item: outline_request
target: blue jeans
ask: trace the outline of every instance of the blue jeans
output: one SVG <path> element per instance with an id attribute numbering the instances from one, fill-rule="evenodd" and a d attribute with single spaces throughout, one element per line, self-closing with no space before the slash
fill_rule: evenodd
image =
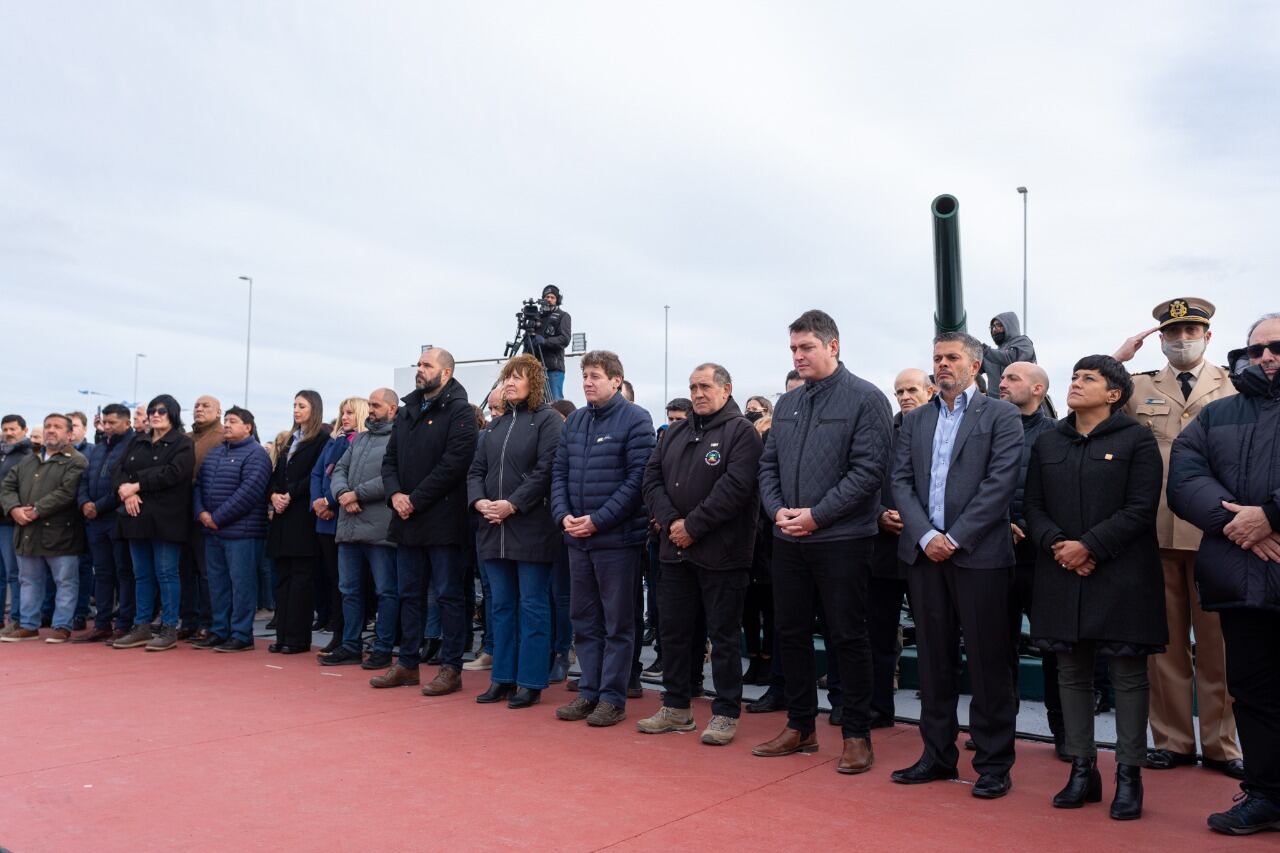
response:
<path id="1" fill-rule="evenodd" d="M 553 565 L 549 587 L 552 619 L 552 651 L 557 655 L 567 655 L 572 643 L 573 631 L 569 616 L 571 600 L 569 559 L 566 545 L 561 544 L 561 553 Z"/>
<path id="2" fill-rule="evenodd" d="M 257 600 L 257 570 L 265 545 L 265 539 L 223 539 L 215 534 L 204 536 L 205 560 L 211 608 L 211 624 L 209 630 L 215 637 L 238 640 L 247 643 L 253 643 L 253 624 Z"/>
<path id="3" fill-rule="evenodd" d="M 153 618 L 158 586 L 160 602 L 161 621 L 164 626 L 176 627 L 179 619 L 180 595 L 179 567 L 182 548 L 181 544 L 159 540 L 136 539 L 128 541 L 134 569 L 136 593 L 136 608 L 135 625 L 149 624 Z"/>
<path id="4" fill-rule="evenodd" d="M 79 588 L 77 602 L 74 615 L 76 619 L 87 618 L 89 614 L 89 607 L 91 598 L 94 594 L 94 560 L 90 551 L 79 556 Z"/>
<path id="5" fill-rule="evenodd" d="M 56 587 L 52 627 L 71 629 L 78 592 L 79 580 L 79 555 L 30 557 L 18 555 L 21 607 L 21 624 L 23 628 L 38 630 L 41 623 L 41 611 L 45 593 L 46 572 L 51 573 Z"/>
<path id="6" fill-rule="evenodd" d="M 579 684 L 580 695 L 589 701 L 604 700 L 620 709 L 625 709 L 626 694 L 632 663 L 635 626 L 635 585 L 640 559 L 639 547 L 630 547 L 586 550 L 570 547 L 571 597 L 571 617 L 575 633 L 578 659 L 582 672 Z"/>
<path id="7" fill-rule="evenodd" d="M 460 669 L 468 625 L 463 600 L 463 585 L 464 562 L 461 548 L 456 545 L 432 546 L 402 546 L 396 549 L 397 589 L 400 607 L 400 636 L 399 665 L 409 669 L 417 669 L 419 665 L 428 587 L 434 592 L 440 613 L 442 642 L 440 657 L 442 665 Z"/>
<path id="8" fill-rule="evenodd" d="M 106 521 L 91 521 L 87 526 L 87 538 L 94 565 L 94 596 L 96 604 L 95 628 L 107 629 L 112 627 L 112 616 L 115 609 L 115 629 L 126 630 L 132 626 L 135 613 L 135 582 L 127 543 L 110 536 L 115 527 L 114 518 Z"/>
<path id="9" fill-rule="evenodd" d="M 428 587 L 427 598 L 424 638 L 441 638 L 441 623 L 440 610 L 435 589 Z"/>
<path id="10" fill-rule="evenodd" d="M 396 575 L 396 548 L 389 546 L 358 543 L 338 543 L 339 589 L 342 595 L 343 625 L 342 645 L 349 651 L 357 653 L 361 652 L 361 635 L 365 620 L 362 584 L 364 563 L 368 563 L 373 579 L 377 603 L 373 649 L 375 653 L 390 653 L 394 644 L 398 610 Z"/>
<path id="11" fill-rule="evenodd" d="M 259 608 L 274 610 L 274 597 L 275 575 L 274 560 L 264 552 L 258 566 L 258 604 Z"/>
<path id="12" fill-rule="evenodd" d="M 547 371 L 547 387 L 548 401 L 553 402 L 563 397 L 563 387 L 565 371 Z"/>
<path id="13" fill-rule="evenodd" d="M 552 564 L 497 559 L 484 561 L 484 569 L 488 575 L 491 594 L 486 597 L 486 602 L 492 601 L 489 611 L 493 626 L 493 664 L 491 679 L 494 683 L 507 684 L 514 683 L 521 687 L 540 690 L 548 687 L 551 615 L 549 589 Z"/>
<path id="14" fill-rule="evenodd" d="M 0 582 L 3 586 L 0 590 L 0 618 L 4 615 L 5 593 L 9 594 L 9 613 L 12 620 L 16 622 L 20 619 L 19 570 L 14 543 L 15 524 L 0 524 Z"/>

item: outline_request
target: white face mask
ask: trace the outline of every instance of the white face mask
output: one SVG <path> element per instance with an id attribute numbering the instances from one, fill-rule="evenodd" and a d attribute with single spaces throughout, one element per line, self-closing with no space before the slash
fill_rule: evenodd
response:
<path id="1" fill-rule="evenodd" d="M 1162 341 L 1161 347 L 1164 354 L 1172 366 L 1180 368 L 1192 367 L 1200 361 L 1205 351 L 1206 341 L 1202 338 L 1198 339 L 1177 341 Z"/>

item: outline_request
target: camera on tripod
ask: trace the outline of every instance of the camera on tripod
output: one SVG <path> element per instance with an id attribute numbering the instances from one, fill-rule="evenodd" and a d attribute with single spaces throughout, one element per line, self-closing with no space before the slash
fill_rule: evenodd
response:
<path id="1" fill-rule="evenodd" d="M 541 354 L 535 351 L 531 338 L 538 333 L 541 326 L 543 313 L 551 308 L 550 304 L 542 299 L 525 299 L 516 315 L 517 323 L 517 330 L 513 341 L 507 343 L 504 358 L 509 358 L 518 353 L 529 353 L 537 356 L 541 362 Z"/>

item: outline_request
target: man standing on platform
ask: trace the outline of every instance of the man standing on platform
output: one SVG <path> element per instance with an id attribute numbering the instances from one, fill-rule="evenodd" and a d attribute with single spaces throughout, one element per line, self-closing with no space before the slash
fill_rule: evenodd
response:
<path id="1" fill-rule="evenodd" d="M 1148 752 L 1147 767 L 1158 770 L 1197 763 L 1193 703 L 1198 708 L 1200 741 L 1204 765 L 1238 779 L 1245 776 L 1227 681 L 1224 643 L 1219 615 L 1203 610 L 1194 585 L 1194 567 L 1202 531 L 1171 512 L 1163 489 L 1156 527 L 1165 579 L 1166 610 L 1169 622 L 1169 644 L 1166 652 L 1149 657 L 1150 723 L 1155 747 Z M 1158 370 L 1133 375 L 1134 389 L 1125 411 L 1153 431 L 1162 455 L 1167 479 L 1172 443 L 1208 403 L 1236 394 L 1227 370 L 1207 362 L 1203 356 L 1212 334 L 1208 326 L 1216 308 L 1206 300 L 1188 296 L 1159 303 L 1151 313 L 1159 325 L 1128 339 L 1114 357 L 1123 362 L 1132 359 L 1146 337 L 1157 331 L 1168 364 Z M 1193 657 L 1191 634 L 1196 638 Z"/>
<path id="2" fill-rule="evenodd" d="M 935 336 L 933 362 L 939 396 L 904 417 L 898 440 L 893 477 L 893 491 L 903 525 L 898 555 L 908 564 L 908 582 L 916 626 L 921 688 L 921 732 L 925 752 L 914 766 L 893 772 L 892 780 L 905 785 L 957 778 L 958 682 L 955 660 L 962 628 L 972 689 L 969 720 L 976 751 L 972 766 L 980 774 L 971 794 L 988 799 L 1005 796 L 1011 785 L 1017 705 L 1009 662 L 1008 602 L 1015 559 L 1009 525 L 1009 507 L 1017 482 L 1023 437 L 1018 409 L 1008 402 L 978 394 L 975 379 L 983 361 L 982 343 L 960 331 Z"/>

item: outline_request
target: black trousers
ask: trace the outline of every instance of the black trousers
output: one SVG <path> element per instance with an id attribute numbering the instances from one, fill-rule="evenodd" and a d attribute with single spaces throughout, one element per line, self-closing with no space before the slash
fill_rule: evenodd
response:
<path id="1" fill-rule="evenodd" d="M 1018 694 L 1019 661 L 1018 650 L 1024 613 L 1029 614 L 1032 607 L 1035 566 L 1034 562 L 1019 562 L 1014 571 L 1014 581 L 1009 603 L 1010 635 L 1011 643 L 1010 656 L 1015 700 Z M 1058 654 L 1045 652 L 1041 662 L 1044 685 L 1044 700 L 1049 728 L 1056 737 L 1062 737 L 1065 733 L 1062 701 L 1058 673 Z"/>
<path id="2" fill-rule="evenodd" d="M 314 575 L 319 569 L 319 557 L 280 556 L 275 558 L 276 580 L 274 591 L 276 607 L 275 616 L 278 642 L 283 645 L 305 648 L 310 648 L 312 641 L 312 628 L 314 593 Z"/>
<path id="3" fill-rule="evenodd" d="M 742 617 L 745 645 L 748 656 L 771 656 L 774 643 L 774 611 L 771 583 L 761 583 L 752 581 L 746 591 Z"/>
<path id="4" fill-rule="evenodd" d="M 872 659 L 872 688 L 871 709 L 873 718 L 893 720 L 895 716 L 894 680 L 901 650 L 899 630 L 902 603 L 907 591 L 906 579 L 871 577 L 869 583 L 869 599 L 867 619 Z"/>
<path id="5" fill-rule="evenodd" d="M 690 689 L 694 680 L 701 683 L 704 636 L 710 635 L 712 675 L 716 695 L 712 705 L 713 714 L 736 718 L 740 715 L 742 691 L 741 624 L 742 603 L 749 580 L 749 569 L 711 570 L 685 563 L 662 562 L 657 593 L 663 617 L 659 627 L 664 651 L 663 668 L 664 706 L 687 710 L 690 706 Z M 699 625 L 699 607 L 705 614 L 705 635 Z"/>
<path id="6" fill-rule="evenodd" d="M 334 534 L 316 534 L 320 547 L 320 591 L 325 598 L 318 600 L 319 617 L 327 615 L 325 622 L 337 638 L 342 636 L 344 621 L 341 592 L 339 586 L 338 549 Z"/>
<path id="7" fill-rule="evenodd" d="M 183 627 L 193 627 L 207 629 L 213 624 L 207 574 L 204 528 L 197 522 L 192 525 L 188 540 L 183 546 L 179 569 L 180 585 L 180 602 L 179 615 Z"/>
<path id="8" fill-rule="evenodd" d="M 958 687 L 957 662 L 959 631 L 963 631 L 972 695 L 969 714 L 970 729 L 976 748 L 973 766 L 978 773 L 1006 774 L 1013 764 L 1017 708 L 1009 662 L 1008 600 L 1013 569 L 971 569 L 959 567 L 949 560 L 937 564 L 924 558 L 908 568 L 908 585 L 915 619 L 921 690 L 921 732 L 926 756 L 942 767 L 956 767 L 959 758 L 956 741 L 959 730 L 957 716 Z"/>
<path id="9" fill-rule="evenodd" d="M 872 667 L 870 644 L 867 629 L 867 605 L 873 537 L 848 540 L 812 542 L 775 539 L 772 568 L 776 617 L 775 630 L 779 636 L 788 711 L 788 726 L 804 734 L 813 731 L 817 710 L 813 624 L 816 599 L 820 599 L 826 622 L 827 653 L 837 661 L 842 683 L 843 737 L 869 738 Z"/>
<path id="10" fill-rule="evenodd" d="M 1248 608 L 1235 608 L 1218 611 L 1225 642 L 1227 685 L 1234 702 L 1234 712 L 1245 765 L 1245 785 L 1253 792 L 1280 806 L 1280 654 L 1280 612 Z"/>

